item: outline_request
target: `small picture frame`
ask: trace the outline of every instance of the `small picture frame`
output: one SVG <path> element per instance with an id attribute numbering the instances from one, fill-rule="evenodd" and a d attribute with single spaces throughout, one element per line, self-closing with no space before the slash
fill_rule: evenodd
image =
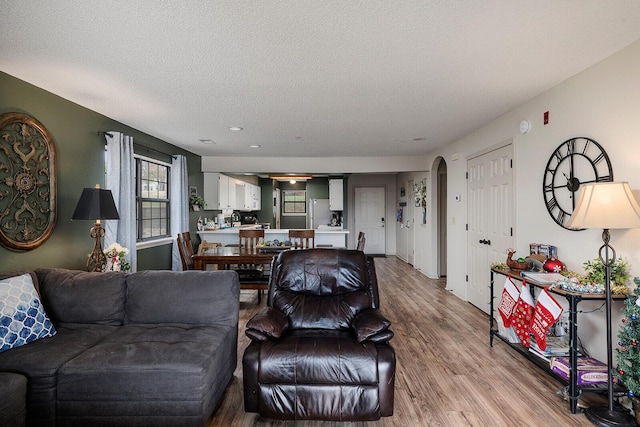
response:
<path id="1" fill-rule="evenodd" d="M 198 194 L 197 187 L 195 186 L 190 186 L 189 189 L 189 195 L 192 196 L 196 196 L 197 198 Z"/>
<path id="2" fill-rule="evenodd" d="M 400 196 L 404 198 L 406 193 L 405 188 L 403 185 L 400 189 Z"/>

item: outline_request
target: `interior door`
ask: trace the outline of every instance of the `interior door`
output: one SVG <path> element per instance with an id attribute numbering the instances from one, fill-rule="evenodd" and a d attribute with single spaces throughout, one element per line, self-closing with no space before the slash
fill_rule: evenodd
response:
<path id="1" fill-rule="evenodd" d="M 506 249 L 513 246 L 514 197 L 513 192 L 512 145 L 508 145 L 469 160 L 467 165 L 468 179 L 468 216 L 467 297 L 468 301 L 484 311 L 489 313 L 490 292 L 489 285 L 491 263 L 506 260 Z"/>
<path id="2" fill-rule="evenodd" d="M 386 254 L 386 227 L 385 208 L 386 204 L 385 197 L 385 191 L 384 187 L 355 187 L 354 206 L 355 213 L 354 218 L 355 232 L 356 234 L 361 231 L 365 233 L 366 240 L 365 253 L 372 254 Z"/>

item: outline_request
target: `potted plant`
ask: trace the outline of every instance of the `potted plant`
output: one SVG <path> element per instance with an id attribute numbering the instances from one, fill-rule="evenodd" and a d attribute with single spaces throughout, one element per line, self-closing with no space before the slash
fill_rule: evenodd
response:
<path id="1" fill-rule="evenodd" d="M 191 194 L 189 200 L 190 210 L 193 211 L 199 211 L 204 208 L 205 205 L 206 207 L 206 203 L 204 199 L 194 194 Z"/>
<path id="2" fill-rule="evenodd" d="M 619 257 L 613 261 L 610 269 L 611 291 L 614 294 L 627 294 L 628 290 L 627 283 L 630 279 L 629 264 L 620 257 Z M 605 285 L 605 267 L 599 257 L 584 263 L 585 273 L 585 281 L 595 284 Z"/>

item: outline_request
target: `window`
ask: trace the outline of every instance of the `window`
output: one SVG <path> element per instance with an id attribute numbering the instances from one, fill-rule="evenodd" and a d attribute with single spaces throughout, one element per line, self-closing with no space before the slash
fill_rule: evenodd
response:
<path id="1" fill-rule="evenodd" d="M 289 215 L 293 216 L 298 215 L 306 215 L 306 190 L 283 190 L 283 215 Z"/>
<path id="2" fill-rule="evenodd" d="M 170 165 L 154 160 L 135 156 L 136 166 L 136 206 L 137 242 L 167 237 L 171 236 L 170 223 L 170 200 L 169 187 Z"/>

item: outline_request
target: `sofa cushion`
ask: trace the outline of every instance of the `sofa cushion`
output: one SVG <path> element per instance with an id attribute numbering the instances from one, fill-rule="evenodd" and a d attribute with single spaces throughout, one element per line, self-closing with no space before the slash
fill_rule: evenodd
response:
<path id="1" fill-rule="evenodd" d="M 378 379 L 377 364 L 377 351 L 375 345 L 370 342 L 358 343 L 351 333 L 340 331 L 318 330 L 307 330 L 303 332 L 299 330 L 287 333 L 278 340 L 269 340 L 262 343 L 260 351 L 260 368 L 258 374 L 258 383 L 263 384 L 269 383 L 288 384 L 311 384 L 354 385 L 377 384 Z"/>
<path id="2" fill-rule="evenodd" d="M 0 352 L 24 345 L 37 339 L 55 335 L 56 331 L 43 307 L 30 274 L 26 273 L 21 275 L 0 280 Z"/>
<path id="3" fill-rule="evenodd" d="M 127 324 L 92 348 L 65 364 L 60 370 L 57 390 L 59 416 L 70 419 L 80 419 L 84 416 L 97 413 L 107 416 L 116 414 L 124 420 L 128 416 L 168 416 L 178 414 L 201 413 L 200 425 L 212 413 L 214 404 L 222 394 L 234 371 L 237 359 L 237 326 L 203 326 L 183 324 Z"/>
<path id="4" fill-rule="evenodd" d="M 23 375 L 6 372 L 0 372 L 0 395 L 3 399 L 0 399 L 0 426 L 5 427 L 20 427 L 25 425 L 26 415 L 26 405 L 27 379 Z"/>
<path id="5" fill-rule="evenodd" d="M 55 324 L 59 322 L 113 325 L 121 325 L 124 319 L 126 290 L 125 281 L 127 274 L 123 272 L 86 272 L 73 270 L 49 268 L 35 269 L 40 285 L 40 289 L 44 306 Z"/>
<path id="6" fill-rule="evenodd" d="M 8 371 L 20 373 L 29 379 L 29 388 L 27 398 L 27 413 L 29 424 L 46 425 L 54 425 L 56 409 L 56 386 L 59 368 L 68 361 L 89 348 L 117 329 L 115 326 L 95 325 L 59 325 L 55 336 L 37 340 L 26 345 L 8 350 L 0 354 L 0 371 Z"/>
<path id="7" fill-rule="evenodd" d="M 237 274 L 232 271 L 144 271 L 128 275 L 127 283 L 126 323 L 142 323 L 237 324 L 239 312 L 229 308 L 238 306 L 239 284 Z"/>

